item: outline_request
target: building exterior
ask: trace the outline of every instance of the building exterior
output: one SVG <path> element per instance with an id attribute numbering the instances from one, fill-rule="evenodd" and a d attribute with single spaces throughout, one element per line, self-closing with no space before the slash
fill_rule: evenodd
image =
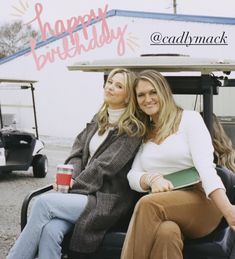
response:
<path id="1" fill-rule="evenodd" d="M 36 44 L 31 43 L 32 48 L 26 49 L 6 58 L 0 59 L 0 77 L 20 78 L 38 80 L 35 86 L 35 91 L 38 121 L 40 134 L 55 137 L 61 137 L 74 138 L 78 133 L 92 117 L 102 103 L 103 73 L 71 72 L 66 67 L 76 62 L 112 58 L 135 57 L 144 54 L 153 54 L 176 53 L 193 57 L 208 58 L 215 58 L 219 60 L 230 59 L 235 59 L 234 47 L 235 43 L 235 18 L 230 18 L 152 13 L 118 10 L 107 11 L 105 18 L 101 13 L 100 19 L 87 21 L 87 25 L 78 24 L 74 32 L 69 31 L 56 35 L 51 35 L 49 30 L 40 32 L 45 32 L 45 40 Z M 0 94 L 0 100 L 4 113 L 13 114 L 16 121 L 19 125 L 28 128 L 29 124 L 21 125 L 22 116 L 30 117 L 30 106 L 29 99 L 18 94 L 13 97 L 6 93 Z M 214 111 L 221 116 L 235 116 L 235 107 L 233 101 L 235 97 L 235 90 L 228 88 L 220 89 L 220 95 L 215 97 Z M 177 96 L 176 100 L 185 108 L 194 109 L 195 103 L 195 96 L 188 98 Z M 234 73 L 228 76 L 235 78 Z M 56 29 L 56 24 L 50 26 Z M 200 102 L 196 106 L 200 109 Z"/>

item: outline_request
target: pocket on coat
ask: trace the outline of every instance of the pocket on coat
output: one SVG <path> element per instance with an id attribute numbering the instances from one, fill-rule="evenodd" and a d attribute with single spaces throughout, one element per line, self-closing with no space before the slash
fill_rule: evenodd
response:
<path id="1" fill-rule="evenodd" d="M 122 212 L 122 206 L 121 206 L 123 202 L 120 198 L 121 198 L 120 195 L 114 194 L 105 193 L 101 192 L 97 192 L 96 195 L 97 200 L 96 204 L 96 208 L 94 208 L 93 218 L 92 222 L 95 229 L 106 229 L 110 227 L 114 224 L 115 224 L 119 217 Z"/>

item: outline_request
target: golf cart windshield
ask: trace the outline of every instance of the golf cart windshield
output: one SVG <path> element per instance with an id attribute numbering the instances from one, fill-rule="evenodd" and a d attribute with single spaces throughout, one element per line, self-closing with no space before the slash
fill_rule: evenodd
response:
<path id="1" fill-rule="evenodd" d="M 27 131 L 34 132 L 38 138 L 37 122 L 34 95 L 34 84 L 38 81 L 32 80 L 27 80 L 7 78 L 0 78 L 0 125 L 1 129 L 25 130 Z"/>

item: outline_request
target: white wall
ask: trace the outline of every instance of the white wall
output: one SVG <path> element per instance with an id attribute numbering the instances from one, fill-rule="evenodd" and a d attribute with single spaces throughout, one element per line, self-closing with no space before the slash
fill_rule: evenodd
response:
<path id="1" fill-rule="evenodd" d="M 54 63 L 46 65 L 42 70 L 37 71 L 35 64 L 31 55 L 23 56 L 4 64 L 0 66 L 0 77 L 15 77 L 38 80 L 35 91 L 38 120 L 40 134 L 58 137 L 69 137 L 74 138 L 77 133 L 83 128 L 102 103 L 102 95 L 103 73 L 94 73 L 72 72 L 67 70 L 67 65 L 70 65 L 77 61 L 98 59 L 115 58 L 119 57 L 116 51 L 116 42 L 73 58 L 67 59 L 63 61 L 57 59 Z M 128 31 L 126 37 L 134 36 L 133 40 L 132 49 L 126 45 L 126 51 L 124 57 L 138 56 L 144 53 L 175 53 L 188 54 L 193 57 L 216 58 L 221 59 L 228 58 L 235 59 L 235 54 L 234 49 L 235 41 L 234 26 L 199 23 L 167 21 L 137 18 L 117 17 L 108 18 L 108 21 L 111 29 L 126 24 L 128 25 Z M 160 32 L 166 35 L 179 35 L 184 31 L 189 31 L 191 35 L 219 35 L 224 30 L 228 36 L 228 46 L 150 46 L 150 35 L 154 32 Z M 221 95 L 215 98 L 215 112 L 219 115 L 235 115 L 234 103 L 235 95 L 234 89 L 221 90 Z M 185 100 L 185 97 L 176 97 L 177 101 L 181 103 L 184 107 L 193 109 L 195 97 Z M 49 49 L 61 45 L 61 40 L 52 43 L 47 47 L 43 47 L 36 53 L 44 53 Z M 13 101 L 6 98 L 4 103 Z M 28 120 L 29 115 L 22 118 Z"/>

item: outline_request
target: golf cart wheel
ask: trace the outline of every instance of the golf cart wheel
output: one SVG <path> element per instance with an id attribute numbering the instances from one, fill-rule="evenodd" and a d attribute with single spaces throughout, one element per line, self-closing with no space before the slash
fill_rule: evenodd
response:
<path id="1" fill-rule="evenodd" d="M 33 169 L 33 173 L 34 177 L 38 178 L 42 178 L 45 177 L 48 171 L 48 161 L 46 156 L 44 155 L 36 155 L 33 159 L 33 164 L 32 162 Z"/>

